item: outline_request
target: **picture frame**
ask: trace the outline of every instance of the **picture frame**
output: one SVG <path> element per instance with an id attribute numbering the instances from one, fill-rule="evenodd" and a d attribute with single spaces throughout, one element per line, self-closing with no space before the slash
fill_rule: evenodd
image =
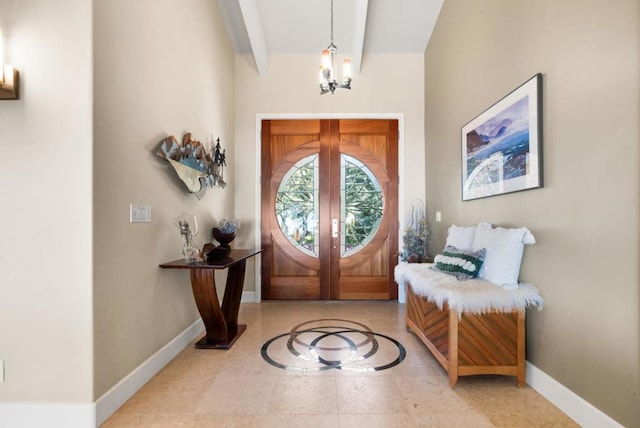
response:
<path id="1" fill-rule="evenodd" d="M 543 187 L 542 162 L 542 74 L 538 73 L 501 99 L 461 128 L 462 166 L 462 200 L 466 201 L 514 192 Z"/>

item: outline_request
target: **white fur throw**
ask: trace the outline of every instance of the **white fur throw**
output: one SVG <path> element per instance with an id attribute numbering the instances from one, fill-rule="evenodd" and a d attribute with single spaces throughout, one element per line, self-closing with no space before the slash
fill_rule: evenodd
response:
<path id="1" fill-rule="evenodd" d="M 448 303 L 449 308 L 456 310 L 460 314 L 466 313 L 479 314 L 494 312 L 504 313 L 534 307 L 541 310 L 545 302 L 536 288 L 528 284 L 519 284 L 519 288 L 508 290 L 483 279 L 458 280 L 453 276 L 431 269 L 432 264 L 417 264 L 401 263 L 395 267 L 395 280 L 401 287 L 409 283 L 416 294 L 424 297 L 435 304 L 442 310 L 444 303 Z"/>

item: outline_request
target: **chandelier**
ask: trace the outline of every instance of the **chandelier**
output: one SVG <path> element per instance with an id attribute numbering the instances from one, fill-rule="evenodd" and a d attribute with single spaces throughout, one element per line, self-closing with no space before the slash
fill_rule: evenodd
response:
<path id="1" fill-rule="evenodd" d="M 338 83 L 336 70 L 337 56 L 337 48 L 334 43 L 333 30 L 334 15 L 333 10 L 333 0 L 331 0 L 331 42 L 327 49 L 322 51 L 322 64 L 320 68 L 320 84 L 321 94 L 325 94 L 329 92 L 333 94 L 336 88 L 351 89 L 351 59 L 344 59 L 343 64 L 343 79 L 342 83 Z"/>

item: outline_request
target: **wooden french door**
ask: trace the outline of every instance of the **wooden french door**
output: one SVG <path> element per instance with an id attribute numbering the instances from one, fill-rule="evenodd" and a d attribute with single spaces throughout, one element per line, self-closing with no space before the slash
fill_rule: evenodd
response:
<path id="1" fill-rule="evenodd" d="M 262 182 L 261 187 L 262 295 L 262 299 L 397 299 L 397 287 L 393 278 L 393 270 L 397 262 L 398 226 L 398 154 L 398 129 L 396 120 L 263 120 L 262 125 Z"/>

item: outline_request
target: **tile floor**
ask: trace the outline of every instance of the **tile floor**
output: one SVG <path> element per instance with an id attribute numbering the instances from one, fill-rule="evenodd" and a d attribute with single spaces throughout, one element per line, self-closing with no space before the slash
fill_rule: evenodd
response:
<path id="1" fill-rule="evenodd" d="M 462 377 L 453 390 L 449 388 L 446 373 L 419 340 L 404 327 L 404 306 L 395 302 L 272 302 L 241 304 L 239 320 L 248 326 L 247 330 L 230 350 L 197 350 L 190 345 L 152 379 L 104 423 L 105 428 L 128 427 L 363 427 L 574 427 L 579 426 L 530 387 L 519 389 L 513 378 L 497 376 Z M 271 338 L 290 331 L 297 324 L 316 319 L 343 319 L 362 323 L 376 332 L 399 341 L 406 350 L 406 357 L 400 364 L 385 370 L 366 372 L 332 369 L 320 371 L 291 371 L 269 365 L 261 356 L 261 347 Z M 398 348 L 387 343 L 378 349 L 379 361 L 397 358 Z M 275 360 L 286 358 L 275 342 L 268 352 Z"/>

